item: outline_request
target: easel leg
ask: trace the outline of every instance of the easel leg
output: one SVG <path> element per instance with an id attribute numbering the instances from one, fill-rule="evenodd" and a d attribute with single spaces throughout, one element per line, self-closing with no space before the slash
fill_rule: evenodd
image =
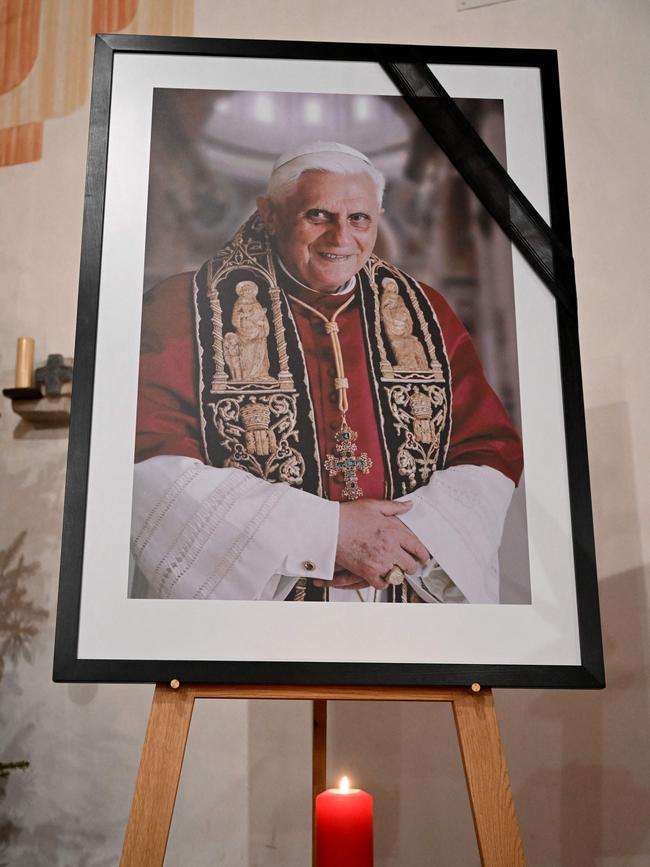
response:
<path id="1" fill-rule="evenodd" d="M 316 847 L 315 802 L 316 796 L 326 788 L 327 757 L 326 752 L 327 730 L 327 700 L 313 700 L 313 733 L 312 756 L 312 867 L 316 867 Z"/>
<path id="2" fill-rule="evenodd" d="M 120 867 L 162 867 L 164 858 L 194 702 L 194 694 L 184 687 L 174 690 L 166 686 L 156 685 L 150 717 L 146 734 L 120 863 Z"/>
<path id="3" fill-rule="evenodd" d="M 466 693 L 454 698 L 453 703 L 454 714 L 481 860 L 483 867 L 525 867 L 525 859 L 515 812 L 508 772 L 502 749 L 493 698 L 490 690 L 485 690 L 478 694 Z"/>

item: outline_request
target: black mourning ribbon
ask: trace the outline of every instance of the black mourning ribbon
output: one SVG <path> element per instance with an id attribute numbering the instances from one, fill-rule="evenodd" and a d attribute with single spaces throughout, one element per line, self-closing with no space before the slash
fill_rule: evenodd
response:
<path id="1" fill-rule="evenodd" d="M 474 128 L 425 63 L 396 63 L 382 62 L 381 66 L 400 91 L 404 99 L 427 131 L 437 143 L 474 193 L 565 310 L 573 317 L 577 316 L 576 290 L 573 258 L 566 246 L 529 201 L 483 141 Z"/>

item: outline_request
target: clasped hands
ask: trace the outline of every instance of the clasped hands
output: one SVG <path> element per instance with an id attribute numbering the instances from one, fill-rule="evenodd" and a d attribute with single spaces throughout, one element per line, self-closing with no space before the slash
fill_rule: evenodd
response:
<path id="1" fill-rule="evenodd" d="M 415 573 L 418 564 L 425 565 L 432 559 L 427 549 L 398 517 L 412 508 L 412 502 L 369 499 L 363 499 L 353 502 L 340 503 L 339 526 L 335 564 L 335 575 L 332 581 L 315 580 L 314 585 L 320 587 L 335 587 L 353 590 L 371 587 L 382 590 L 387 586 L 384 576 L 395 564 L 406 573 Z"/>

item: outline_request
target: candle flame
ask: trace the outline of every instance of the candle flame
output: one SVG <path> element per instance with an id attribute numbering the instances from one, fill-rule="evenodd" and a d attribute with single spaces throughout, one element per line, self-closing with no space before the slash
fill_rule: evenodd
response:
<path id="1" fill-rule="evenodd" d="M 349 780 L 347 776 L 343 776 L 340 782 L 339 787 L 341 792 L 347 793 L 350 789 L 350 785 Z"/>

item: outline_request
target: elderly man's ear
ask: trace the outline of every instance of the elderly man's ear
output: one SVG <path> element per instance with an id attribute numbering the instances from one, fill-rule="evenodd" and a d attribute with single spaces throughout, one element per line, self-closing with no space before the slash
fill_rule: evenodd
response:
<path id="1" fill-rule="evenodd" d="M 276 232 L 276 222 L 277 218 L 276 209 L 272 200 L 268 197 L 257 197 L 257 208 L 268 235 L 273 236 Z"/>

